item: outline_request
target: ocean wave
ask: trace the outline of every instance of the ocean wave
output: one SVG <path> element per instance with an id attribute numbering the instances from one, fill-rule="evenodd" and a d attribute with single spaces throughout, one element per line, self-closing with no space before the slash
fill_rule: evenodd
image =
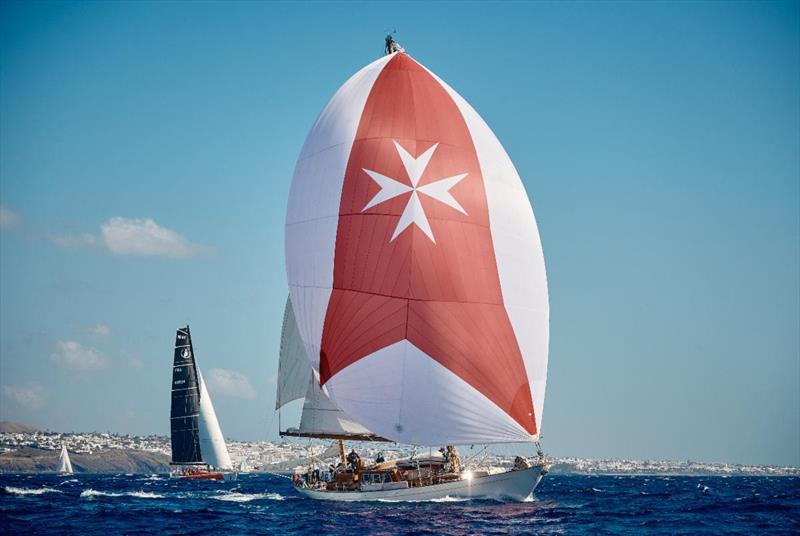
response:
<path id="1" fill-rule="evenodd" d="M 83 498 L 104 497 L 120 497 L 125 496 L 138 498 L 157 499 L 165 498 L 165 496 L 157 493 L 142 491 L 144 490 L 129 492 L 108 492 L 98 491 L 90 488 L 83 491 L 79 496 Z"/>
<path id="2" fill-rule="evenodd" d="M 5 489 L 6 493 L 20 495 L 39 495 L 47 493 L 63 493 L 62 491 L 51 488 L 46 487 L 42 488 L 22 488 L 7 486 L 3 489 Z"/>
<path id="3" fill-rule="evenodd" d="M 250 494 L 235 492 L 229 492 L 221 495 L 211 496 L 211 498 L 218 500 L 232 502 L 249 502 L 255 500 L 270 500 L 281 501 L 286 498 L 278 493 L 260 493 Z"/>
<path id="4" fill-rule="evenodd" d="M 444 497 L 428 499 L 413 499 L 409 500 L 399 499 L 384 499 L 386 498 L 377 499 L 376 498 L 377 502 L 392 503 L 402 503 L 400 502 L 409 503 L 443 503 L 462 502 L 469 501 L 469 498 L 463 498 L 446 496 Z"/>

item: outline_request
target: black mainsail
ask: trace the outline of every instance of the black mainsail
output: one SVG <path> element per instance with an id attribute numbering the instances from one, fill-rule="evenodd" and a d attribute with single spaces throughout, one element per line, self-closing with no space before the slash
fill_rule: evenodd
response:
<path id="1" fill-rule="evenodd" d="M 177 329 L 174 354 L 172 386 L 171 417 L 171 432 L 172 464 L 204 464 L 200 447 L 199 421 L 200 407 L 200 385 L 197 372 L 189 327 Z"/>

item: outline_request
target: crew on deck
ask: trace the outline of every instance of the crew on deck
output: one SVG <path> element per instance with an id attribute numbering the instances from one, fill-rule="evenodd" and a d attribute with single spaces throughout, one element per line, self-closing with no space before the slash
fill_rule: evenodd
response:
<path id="1" fill-rule="evenodd" d="M 348 467 L 354 471 L 358 470 L 360 462 L 360 457 L 353 448 L 347 456 Z"/>
<path id="2" fill-rule="evenodd" d="M 451 445 L 439 449 L 439 452 L 444 456 L 444 468 L 445 472 L 457 473 L 461 473 L 461 464 L 460 459 L 455 447 Z"/>

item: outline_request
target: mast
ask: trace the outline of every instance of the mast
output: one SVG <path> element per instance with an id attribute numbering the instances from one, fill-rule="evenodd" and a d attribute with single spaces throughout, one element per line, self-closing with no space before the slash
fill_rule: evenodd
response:
<path id="1" fill-rule="evenodd" d="M 343 440 L 339 438 L 338 442 L 341 460 L 342 466 L 346 467 L 347 463 L 346 462 L 346 453 Z"/>

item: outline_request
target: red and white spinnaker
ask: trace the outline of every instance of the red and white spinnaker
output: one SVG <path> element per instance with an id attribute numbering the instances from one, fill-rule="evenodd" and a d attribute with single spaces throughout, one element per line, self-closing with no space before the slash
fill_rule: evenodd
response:
<path id="1" fill-rule="evenodd" d="M 326 393 L 339 408 L 373 433 L 403 443 L 430 445 L 532 441 L 539 437 L 546 382 L 549 324 L 549 309 L 544 261 L 535 218 L 526 191 L 508 155 L 485 122 L 459 94 L 407 54 L 398 52 L 375 61 L 351 77 L 328 102 L 306 139 L 294 173 L 286 220 L 286 259 L 291 303 L 301 340 Z"/>

